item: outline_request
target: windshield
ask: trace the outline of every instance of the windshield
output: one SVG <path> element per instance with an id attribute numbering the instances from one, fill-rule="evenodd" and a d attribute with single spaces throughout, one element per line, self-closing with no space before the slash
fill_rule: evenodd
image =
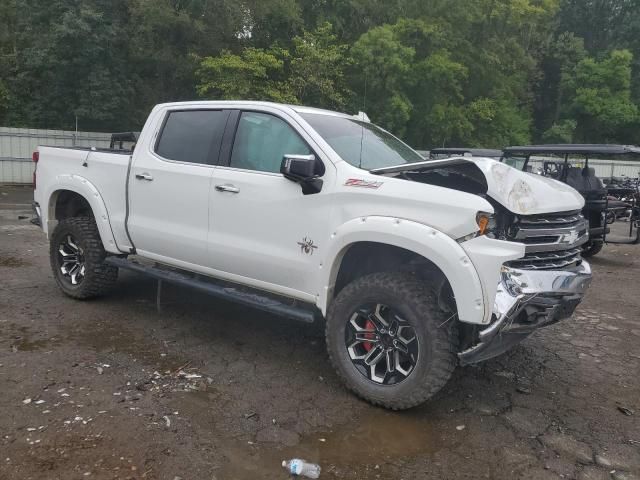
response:
<path id="1" fill-rule="evenodd" d="M 506 164 L 510 166 L 519 170 L 522 170 L 526 161 L 526 157 L 506 156 L 503 160 Z"/>
<path id="2" fill-rule="evenodd" d="M 372 124 L 354 119 L 322 114 L 303 113 L 302 116 L 344 160 L 354 166 L 368 170 L 425 161 L 425 159 L 405 144 L 387 132 Z"/>

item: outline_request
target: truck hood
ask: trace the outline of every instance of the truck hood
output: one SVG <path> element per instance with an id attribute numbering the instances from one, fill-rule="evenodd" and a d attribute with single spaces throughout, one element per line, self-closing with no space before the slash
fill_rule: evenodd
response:
<path id="1" fill-rule="evenodd" d="M 441 160 L 433 160 L 373 170 L 370 172 L 379 175 L 392 176 L 481 195 L 487 195 L 513 213 L 520 215 L 530 215 L 579 210 L 584 206 L 584 199 L 580 193 L 564 183 L 535 174 L 524 172 L 489 158 L 475 157 L 457 157 Z"/>

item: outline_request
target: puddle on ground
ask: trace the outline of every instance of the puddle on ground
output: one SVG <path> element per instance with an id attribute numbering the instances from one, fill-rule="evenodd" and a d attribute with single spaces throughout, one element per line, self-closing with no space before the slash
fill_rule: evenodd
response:
<path id="1" fill-rule="evenodd" d="M 19 338 L 13 340 L 11 347 L 17 351 L 34 351 L 39 350 L 49 345 L 50 339 L 38 340 L 31 340 L 28 338 Z"/>
<path id="2" fill-rule="evenodd" d="M 61 340 L 59 338 L 55 337 L 40 339 L 32 339 L 32 337 L 29 333 L 29 328 L 25 326 L 20 326 L 14 323 L 9 324 L 9 330 L 19 331 L 19 334 L 10 334 L 5 337 L 10 340 L 10 349 L 14 352 L 29 352 L 38 350 L 58 344 Z"/>
<path id="3" fill-rule="evenodd" d="M 6 267 L 13 268 L 32 265 L 30 263 L 17 257 L 0 255 L 0 267 Z"/>
<path id="4" fill-rule="evenodd" d="M 435 452 L 445 447 L 434 426 L 423 416 L 410 412 L 389 412 L 379 409 L 371 409 L 352 421 L 333 430 L 306 435 L 298 444 L 292 447 L 280 447 L 274 443 L 238 444 L 232 448 L 229 444 L 223 451 L 229 462 L 220 469 L 219 478 L 233 478 L 239 480 L 261 478 L 287 478 L 286 472 L 281 465 L 282 459 L 301 458 L 320 465 L 323 471 L 322 477 L 330 477 L 332 472 L 340 478 L 340 472 L 349 472 L 350 477 L 355 471 L 358 479 L 379 475 L 375 478 L 386 478 L 383 468 L 375 469 L 375 465 L 382 467 L 387 463 Z"/>

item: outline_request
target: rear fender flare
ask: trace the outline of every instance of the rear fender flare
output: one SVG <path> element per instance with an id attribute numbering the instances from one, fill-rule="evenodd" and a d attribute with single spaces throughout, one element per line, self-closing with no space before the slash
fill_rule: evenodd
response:
<path id="1" fill-rule="evenodd" d="M 104 201 L 97 188 L 85 178 L 74 174 L 59 174 L 51 183 L 52 186 L 46 194 L 48 208 L 42 210 L 44 229 L 48 237 L 58 223 L 55 217 L 55 208 L 58 195 L 61 191 L 72 191 L 82 196 L 89 204 L 93 213 L 103 245 L 106 251 L 112 253 L 122 253 L 118 248 L 111 227 L 108 212 Z"/>

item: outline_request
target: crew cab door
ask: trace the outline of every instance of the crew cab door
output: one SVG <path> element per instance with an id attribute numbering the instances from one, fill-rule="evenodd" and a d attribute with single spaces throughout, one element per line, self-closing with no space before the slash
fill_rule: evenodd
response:
<path id="1" fill-rule="evenodd" d="M 221 164 L 214 169 L 210 201 L 209 259 L 211 268 L 225 273 L 227 278 L 312 302 L 317 292 L 313 281 L 321 267 L 321 259 L 329 238 L 328 223 L 330 208 L 329 193 L 335 173 L 329 161 L 322 162 L 312 145 L 312 140 L 294 120 L 281 113 L 263 110 L 238 112 L 237 126 L 233 135 L 227 160 L 221 158 Z M 304 195 L 300 185 L 284 178 L 279 171 L 282 160 L 285 154 L 317 155 L 318 172 L 322 174 L 323 186 L 319 193 Z"/>
<path id="2" fill-rule="evenodd" d="M 168 109 L 156 118 L 155 139 L 135 150 L 129 180 L 129 203 L 128 230 L 137 252 L 142 255 L 163 262 L 186 268 L 207 264 L 207 239 L 209 215 L 209 196 L 213 165 L 217 162 L 221 143 L 230 110 L 200 109 L 174 110 Z"/>

